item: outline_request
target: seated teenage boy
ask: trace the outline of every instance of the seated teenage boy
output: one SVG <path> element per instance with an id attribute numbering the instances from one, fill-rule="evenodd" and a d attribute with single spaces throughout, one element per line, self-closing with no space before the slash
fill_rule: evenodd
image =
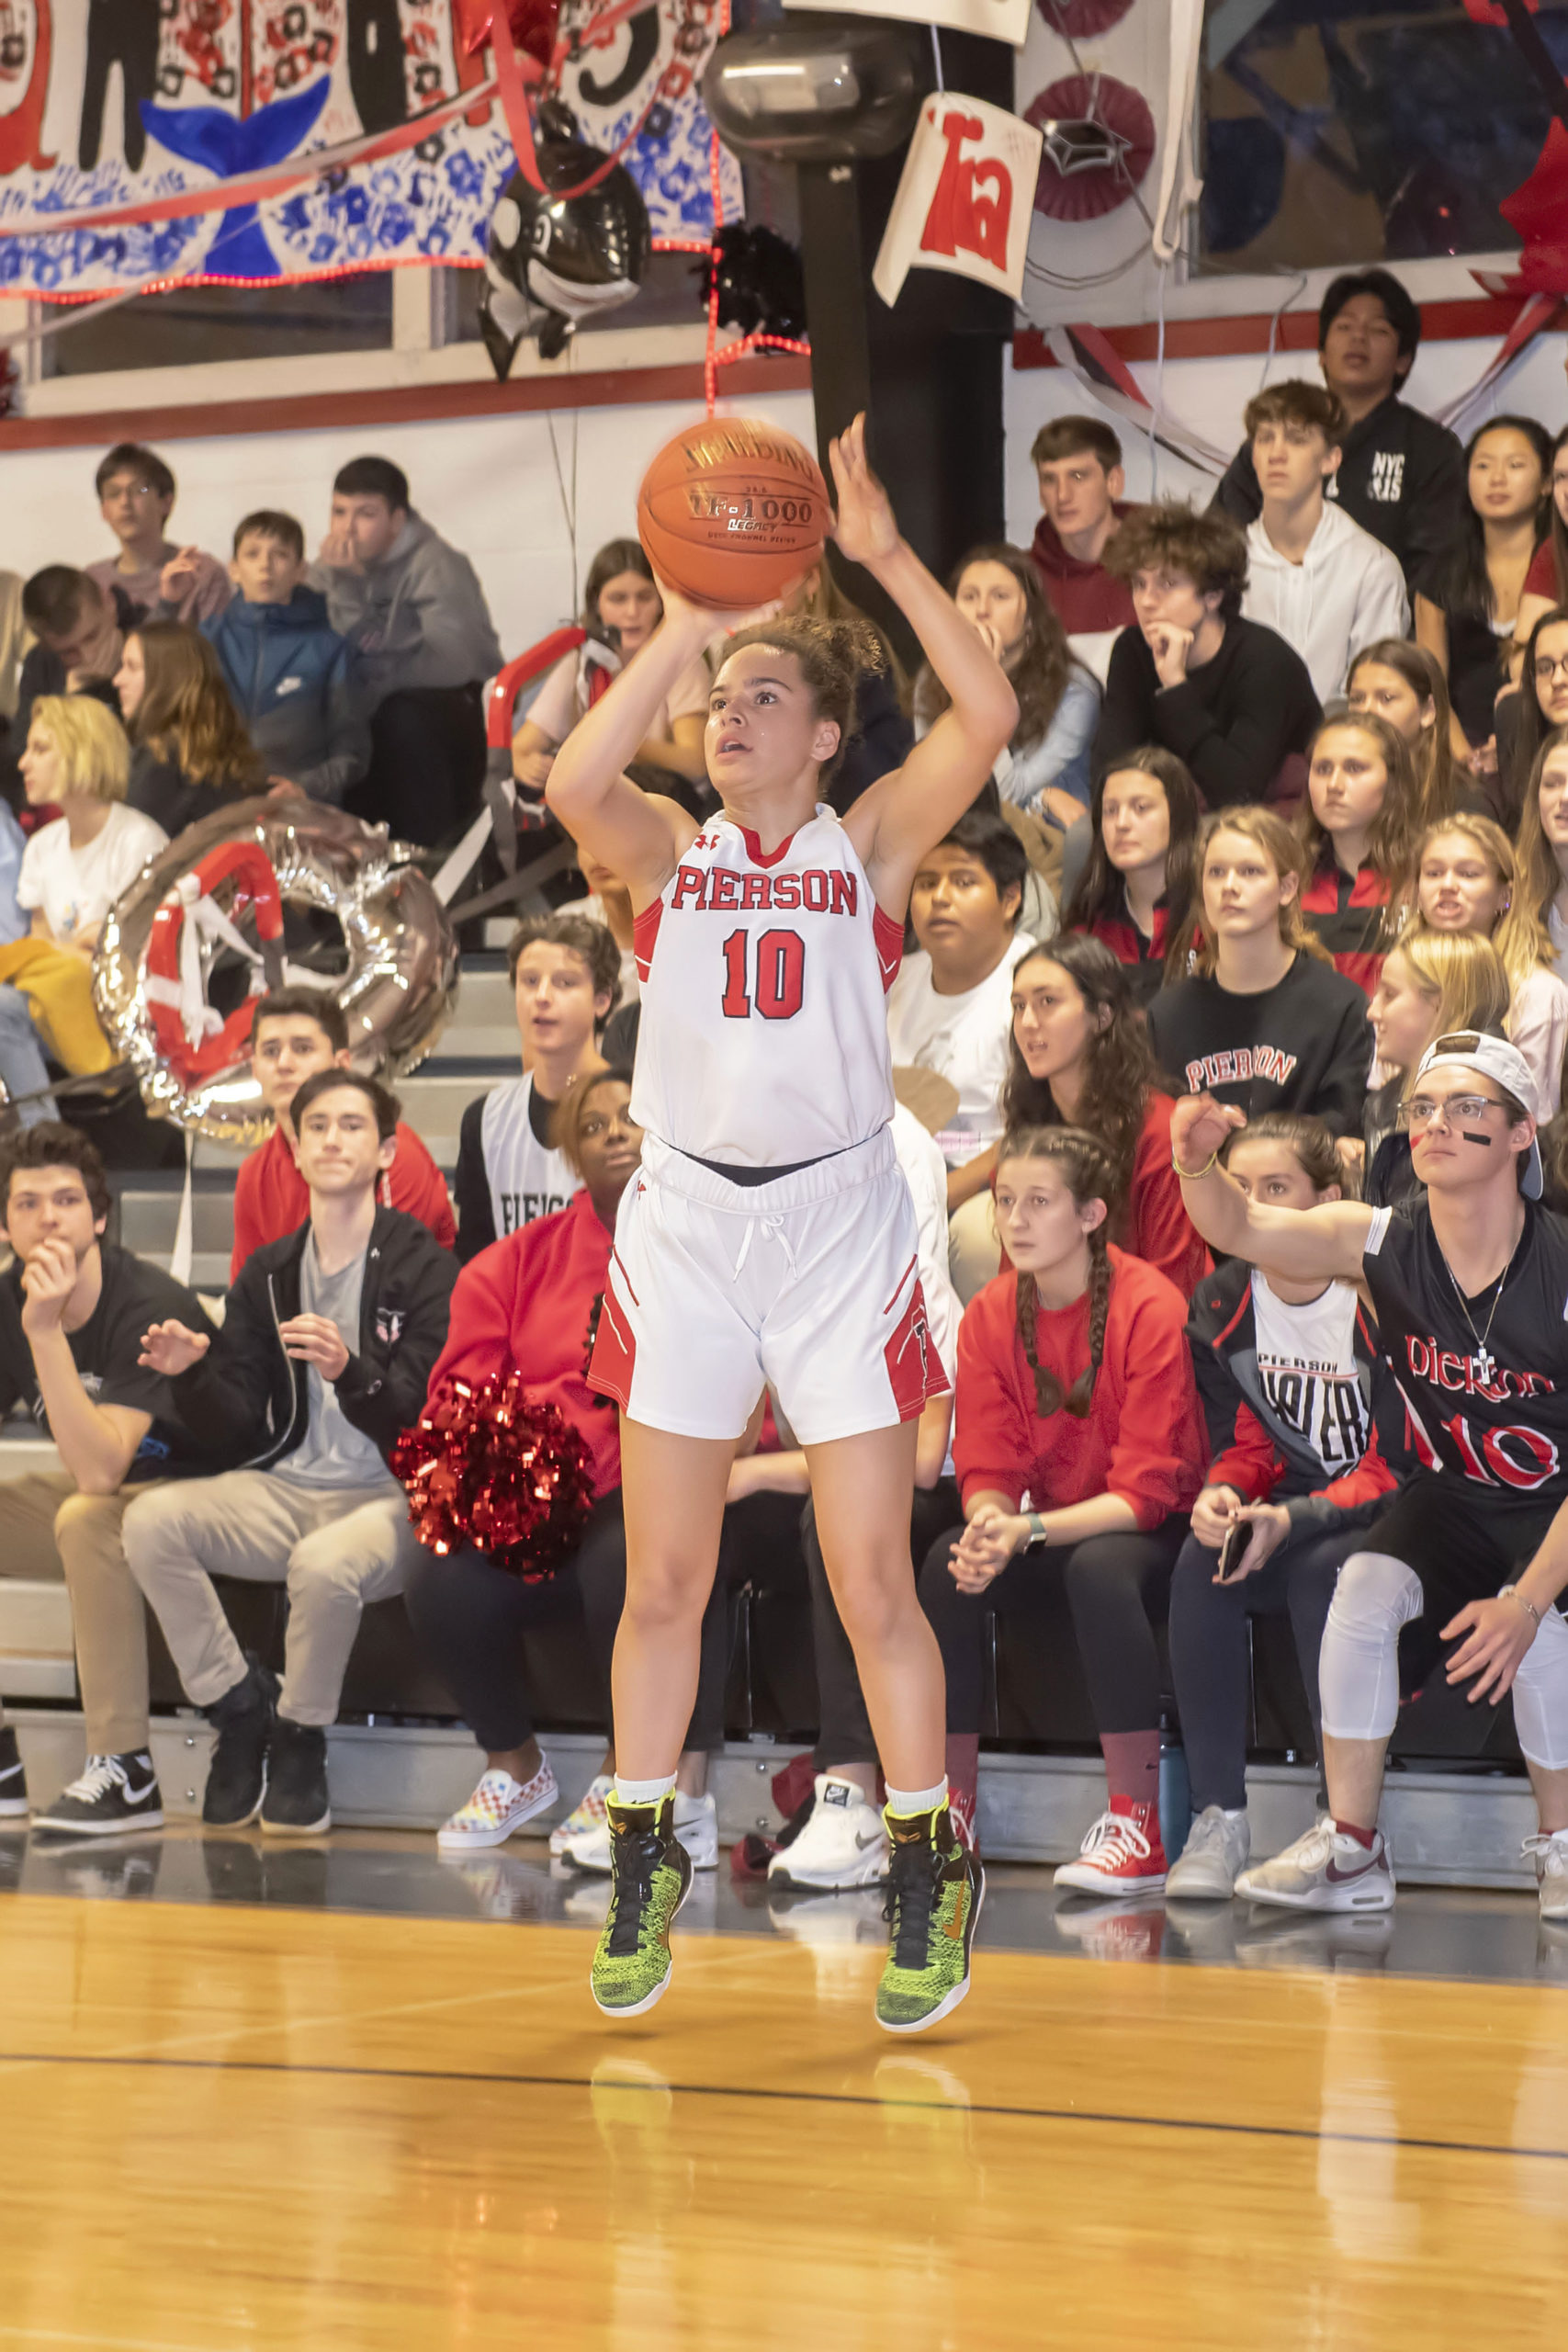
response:
<path id="1" fill-rule="evenodd" d="M 1298 380 L 1272 386 L 1248 402 L 1244 418 L 1262 496 L 1262 511 L 1247 530 L 1248 574 L 1242 615 L 1272 629 L 1301 654 L 1323 703 L 1344 693 L 1350 662 L 1360 650 L 1384 638 L 1404 639 L 1410 631 L 1410 608 L 1403 573 L 1394 554 L 1327 497 L 1340 459 L 1347 418 L 1337 399 L 1325 388 Z"/>
<path id="2" fill-rule="evenodd" d="M 1420 1680 L 1438 1670 L 1494 1706 L 1508 1692 L 1538 1805 L 1539 1831 L 1525 1841 L 1537 1870 L 1541 1918 L 1568 1921 L 1568 1630 L 1557 1602 L 1568 1581 L 1568 1227 L 1539 1205 L 1543 1183 L 1531 1075 L 1517 1048 L 1493 1035 L 1450 1032 L 1427 1049 L 1402 1110 L 1425 1198 L 1399 1214 L 1344 1201 L 1297 1210 L 1251 1201 L 1215 1160 L 1243 1114 L 1205 1095 L 1185 1097 L 1172 1115 L 1172 1152 L 1190 1216 L 1218 1255 L 1244 1258 L 1287 1280 L 1364 1283 L 1406 1408 L 1419 1469 L 1369 1528 L 1341 1571 L 1324 1632 L 1318 1674 L 1329 1813 L 1285 1851 L 1242 1872 L 1235 1891 L 1248 1899 L 1313 1911 L 1386 1910 L 1395 1898 L 1393 1857 L 1379 1818 L 1386 1747 L 1397 1719 L 1403 1671 Z"/>
<path id="3" fill-rule="evenodd" d="M 337 806 L 366 771 L 371 742 L 345 640 L 329 626 L 325 596 L 303 584 L 306 567 L 302 526 L 289 514 L 262 509 L 245 517 L 236 528 L 230 575 L 237 593 L 220 614 L 204 623 L 235 705 L 272 777 L 288 780 L 312 799 Z"/>
<path id="4" fill-rule="evenodd" d="M 221 561 L 192 546 L 181 546 L 165 537 L 165 528 L 175 501 L 176 482 L 171 469 L 155 452 L 140 444 L 121 443 L 112 447 L 99 463 L 95 479 L 102 517 L 119 543 L 118 556 L 97 560 L 86 569 L 106 593 L 118 590 L 131 605 L 133 623 L 157 616 L 196 626 L 222 609 L 233 593 Z"/>
<path id="5" fill-rule="evenodd" d="M 242 1163 L 234 1193 L 231 1282 L 237 1279 L 252 1251 L 297 1231 L 309 1212 L 307 1184 L 297 1164 L 291 1107 L 296 1091 L 313 1075 L 333 1068 L 348 1068 L 350 1057 L 346 1019 L 335 998 L 326 991 L 296 985 L 258 999 L 252 1024 L 252 1071 L 276 1123 L 272 1136 Z M 453 1248 L 457 1231 L 445 1179 L 418 1135 L 404 1123 L 398 1124 L 395 1157 L 378 1182 L 380 1204 L 400 1210 L 424 1223 L 443 1248 Z"/>
<path id="6" fill-rule="evenodd" d="M 933 1069 L 958 1089 L 959 1102 L 947 1129 L 936 1138 L 951 1169 L 962 1166 L 996 1139 L 1002 1127 L 998 1103 L 1009 1064 L 1012 964 L 1031 938 L 1016 929 L 1029 870 L 1026 853 L 1005 821 L 971 808 L 925 858 L 914 876 L 909 912 L 919 947 L 905 957 L 888 995 L 887 1016 L 893 1063 Z"/>
<path id="7" fill-rule="evenodd" d="M 620 998 L 620 950 L 607 927 L 584 916 L 558 914 L 522 922 L 510 944 L 509 956 L 524 1066 L 524 1074 L 476 1098 L 463 1114 L 454 1188 L 458 1216 L 458 1257 L 465 1264 L 491 1243 L 566 1205 L 581 1181 L 553 1139 L 557 1110 L 579 1081 L 606 1066 L 596 1040 Z"/>
<path id="8" fill-rule="evenodd" d="M 1452 432 L 1400 397 L 1416 358 L 1422 333 L 1421 311 L 1396 277 L 1384 269 L 1373 268 L 1336 277 L 1324 295 L 1318 316 L 1319 360 L 1326 388 L 1339 401 L 1346 416 L 1333 494 L 1348 516 L 1393 551 L 1409 585 L 1458 535 L 1464 504 L 1465 478 L 1461 446 Z M 1258 515 L 1263 497 L 1249 436 L 1224 476 L 1213 503 L 1245 526 Z"/>
<path id="9" fill-rule="evenodd" d="M 1222 513 L 1198 514 L 1178 501 L 1167 501 L 1137 510 L 1117 532 L 1109 560 L 1131 586 L 1136 624 L 1122 632 L 1112 651 L 1091 762 L 1097 781 L 1143 747 L 1156 742 L 1183 759 L 1211 809 L 1239 802 L 1299 799 L 1304 791 L 1306 748 L 1322 713 L 1302 656 L 1271 629 L 1240 616 L 1247 573 L 1247 544 L 1241 530 Z"/>
<path id="10" fill-rule="evenodd" d="M 261 1815 L 264 1829 L 307 1836 L 330 1826 L 324 1728 L 333 1721 L 364 1603 L 398 1593 L 419 1551 L 403 1490 L 387 1467 L 387 1453 L 421 1411 L 430 1374 L 446 1340 L 456 1261 L 416 1219 L 377 1204 L 378 1181 L 394 1158 L 399 1104 L 376 1080 L 332 1069 L 306 1081 L 295 1099 L 299 1162 L 308 1187 L 309 1216 L 297 1232 L 255 1252 L 232 1287 L 216 1340 L 173 1316 L 147 1328 L 140 1362 L 170 1380 L 181 1419 L 214 1456 L 247 1459 L 251 1466 L 146 1495 L 127 1516 L 124 1546 L 132 1575 L 156 1613 L 186 1693 L 218 1728 L 202 1809 L 209 1824 L 237 1826 Z M 289 1605 L 284 1683 L 242 1652 L 210 1582 L 215 1574 L 288 1584 Z"/>
<path id="11" fill-rule="evenodd" d="M 1030 453 L 1037 472 L 1042 514 L 1030 549 L 1046 593 L 1076 655 L 1103 682 L 1115 635 L 1134 618 L 1126 582 L 1106 567 L 1106 550 L 1130 507 L 1123 502 L 1124 479 L 1121 445 L 1115 433 L 1102 421 L 1078 414 L 1052 419 L 1037 433 Z"/>
<path id="12" fill-rule="evenodd" d="M 24 1401 L 41 1435 L 53 1440 L 63 1467 L 0 1482 L 0 1577 L 67 1582 L 88 1752 L 85 1771 L 35 1823 L 58 1833 L 101 1838 L 161 1827 L 161 1798 L 148 1747 L 149 1699 L 145 1611 L 124 1556 L 121 1525 L 130 1502 L 152 1483 L 191 1466 L 194 1455 L 164 1379 L 140 1363 L 141 1335 L 152 1317 L 177 1317 L 196 1333 L 210 1337 L 211 1327 L 195 1298 L 166 1273 L 102 1238 L 111 1201 L 102 1161 L 94 1145 L 71 1126 L 49 1122 L 15 1133 L 0 1149 L 0 1216 L 14 1261 L 0 1280 L 0 1416 Z M 28 1801 L 16 1736 L 0 1717 L 0 1815 L 26 1815 Z"/>

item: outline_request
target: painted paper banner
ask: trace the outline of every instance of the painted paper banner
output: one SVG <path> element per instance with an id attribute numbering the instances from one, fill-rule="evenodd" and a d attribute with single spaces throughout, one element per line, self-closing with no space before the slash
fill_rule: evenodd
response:
<path id="1" fill-rule="evenodd" d="M 493 78 L 491 54 L 464 55 L 449 0 L 0 0 L 0 222 L 118 206 L 141 207 L 388 131 Z M 486 98 L 403 152 L 324 176 L 276 196 L 191 215 L 0 238 L 0 292 L 68 300 L 177 279 L 265 283 L 411 262 L 481 265 L 491 209 L 516 161 L 501 104 Z M 705 238 L 713 219 L 712 133 L 697 85 L 719 28 L 721 0 L 651 0 L 565 64 L 560 89 L 590 143 L 610 150 L 648 117 L 623 160 L 643 193 L 655 238 Z M 739 167 L 721 150 L 720 184 L 726 218 L 741 214 Z M 592 0 L 563 0 L 562 30 L 592 26 Z"/>
<path id="2" fill-rule="evenodd" d="M 977 34 L 1022 47 L 1026 40 L 1034 0 L 854 0 L 854 15 L 895 19 Z M 839 12 L 839 0 L 783 0 L 786 10 Z"/>
<path id="3" fill-rule="evenodd" d="M 1043 142 L 1041 131 L 1005 110 L 960 93 L 927 98 L 917 123 L 873 275 L 873 283 L 885 303 L 893 306 L 910 266 L 933 268 L 974 278 L 1020 300 Z"/>

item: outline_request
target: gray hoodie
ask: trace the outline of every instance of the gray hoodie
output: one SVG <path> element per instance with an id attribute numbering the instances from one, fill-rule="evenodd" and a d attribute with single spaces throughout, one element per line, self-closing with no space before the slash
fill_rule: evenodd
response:
<path id="1" fill-rule="evenodd" d="M 477 574 L 468 559 L 447 545 L 413 510 L 385 558 L 364 572 L 317 565 L 309 577 L 326 594 L 331 628 L 349 642 L 365 706 L 371 710 L 396 689 L 456 687 L 486 679 L 500 668 L 503 658 Z"/>

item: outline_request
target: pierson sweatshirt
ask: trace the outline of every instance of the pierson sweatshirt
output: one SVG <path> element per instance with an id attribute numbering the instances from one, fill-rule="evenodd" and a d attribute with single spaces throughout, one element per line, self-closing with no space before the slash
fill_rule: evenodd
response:
<path id="1" fill-rule="evenodd" d="M 1239 1104 L 1252 1118 L 1269 1111 L 1299 1111 L 1321 1117 L 1336 1136 L 1359 1136 L 1373 1045 L 1365 996 L 1354 981 L 1303 949 L 1275 988 L 1253 994 L 1228 991 L 1213 977 L 1190 977 L 1160 990 L 1148 1006 L 1148 1026 L 1158 1066 L 1183 1092 L 1211 1091 L 1221 1102 Z"/>
<path id="2" fill-rule="evenodd" d="M 1112 1278 L 1103 1351 L 1088 1416 L 1081 1419 L 1061 1408 L 1043 1419 L 1037 1411 L 1033 1377 L 1017 1331 L 1017 1274 L 1006 1272 L 978 1292 L 964 1313 L 959 1334 L 953 1456 L 964 1500 L 986 1490 L 1002 1492 L 1016 1510 L 1026 1488 L 1036 1510 L 1060 1508 L 1110 1492 L 1126 1499 L 1145 1532 L 1190 1508 L 1201 1489 L 1209 1448 L 1186 1337 L 1187 1303 L 1165 1274 L 1110 1246 Z M 1087 1292 L 1066 1308 L 1036 1312 L 1036 1354 L 1041 1366 L 1054 1371 L 1065 1393 L 1089 1362 L 1089 1299 Z"/>

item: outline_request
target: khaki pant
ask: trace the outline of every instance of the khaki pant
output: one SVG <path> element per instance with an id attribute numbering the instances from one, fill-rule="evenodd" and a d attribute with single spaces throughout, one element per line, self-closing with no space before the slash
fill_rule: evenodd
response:
<path id="1" fill-rule="evenodd" d="M 408 1521 L 407 1497 L 389 1481 L 369 1487 L 314 1488 L 265 1472 L 236 1471 L 210 1478 L 164 1484 L 128 1511 L 124 1532 L 125 1554 L 132 1576 L 156 1614 L 186 1693 L 196 1706 L 209 1707 L 244 1679 L 248 1665 L 210 1582 L 214 1574 L 288 1585 L 289 1609 L 280 1712 L 292 1722 L 321 1727 L 335 1722 L 344 1674 L 366 1602 L 398 1595 L 421 1548 Z"/>
<path id="2" fill-rule="evenodd" d="M 953 1213 L 949 1222 L 949 1271 L 961 1305 L 966 1306 L 985 1284 L 995 1278 L 1000 1269 L 1001 1250 L 995 1222 L 993 1193 L 988 1185 Z"/>
<path id="3" fill-rule="evenodd" d="M 88 1753 L 120 1755 L 146 1748 L 149 1734 L 149 1687 L 145 1610 L 141 1595 L 128 1569 L 121 1524 L 132 1501 L 152 1498 L 152 1486 L 132 1486 L 103 1497 L 82 1494 L 67 1473 L 34 1473 L 0 1482 L 0 1577 L 53 1582 L 63 1577 L 69 1594 Z"/>

